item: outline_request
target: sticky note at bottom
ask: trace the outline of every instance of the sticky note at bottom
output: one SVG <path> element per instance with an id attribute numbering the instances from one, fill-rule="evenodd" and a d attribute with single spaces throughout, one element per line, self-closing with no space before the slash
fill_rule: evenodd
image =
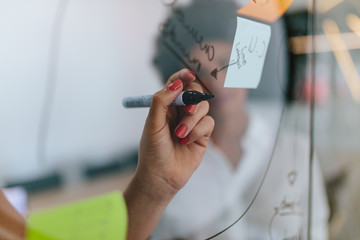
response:
<path id="1" fill-rule="evenodd" d="M 101 240 L 114 240 L 112 239 L 122 240 L 126 240 L 127 222 L 127 211 L 125 201 L 122 195 L 118 191 L 108 194 L 50 209 L 32 213 L 27 217 L 27 240 Z"/>
<path id="2" fill-rule="evenodd" d="M 239 17 L 237 17 L 237 27 L 229 63 L 225 80 L 224 87 L 237 88 L 256 88 L 259 84 L 261 77 L 265 59 L 271 35 L 271 29 L 269 25 L 264 24 Z"/>

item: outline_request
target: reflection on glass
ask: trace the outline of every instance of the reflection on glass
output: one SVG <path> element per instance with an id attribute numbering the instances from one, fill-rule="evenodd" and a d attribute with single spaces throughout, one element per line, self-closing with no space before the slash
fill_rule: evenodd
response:
<path id="1" fill-rule="evenodd" d="M 121 108 L 121 98 L 131 95 L 153 94 L 171 74 L 184 67 L 190 68 L 195 72 L 205 91 L 216 95 L 210 103 L 210 113 L 216 121 L 216 127 L 203 162 L 187 185 L 173 200 L 154 234 L 154 239 L 204 239 L 227 229 L 216 239 L 306 239 L 309 235 L 316 239 L 360 239 L 359 202 L 360 150 L 360 2 L 356 0 L 294 0 L 289 10 L 275 23 L 264 23 L 271 27 L 271 37 L 260 84 L 257 89 L 223 88 L 228 68 L 236 67 L 230 60 L 236 28 L 237 10 L 248 4 L 248 0 L 225 0 L 90 1 L 69 1 L 63 20 L 56 21 L 56 12 L 59 2 L 43 1 L 39 4 L 29 1 L 30 8 L 23 8 L 10 1 L 2 1 L 0 9 L 0 59 L 1 151 L 0 182 L 2 186 L 22 185 L 27 191 L 22 200 L 29 198 L 29 204 L 21 207 L 34 210 L 113 190 L 120 185 L 124 187 L 131 176 L 137 157 L 137 147 L 147 110 L 129 110 Z M 38 164 L 36 153 L 36 136 L 40 126 L 46 128 L 45 124 L 40 123 L 42 99 L 46 92 L 48 56 L 57 56 L 59 60 L 53 61 L 57 83 L 53 95 L 50 90 L 48 97 L 54 99 L 50 112 L 48 138 L 44 138 L 42 152 L 46 153 L 44 164 Z M 50 35 L 62 31 L 61 37 L 52 40 L 58 44 L 58 54 L 49 51 Z M 251 3 L 265 4 L 272 0 L 258 0 Z M 312 183 L 309 182 L 312 161 Z"/>
<path id="2" fill-rule="evenodd" d="M 328 1 L 320 0 L 318 4 L 323 5 L 332 4 L 329 2 L 338 2 L 326 11 L 318 11 L 315 20 L 317 24 L 315 35 L 326 35 L 322 42 L 317 44 L 317 49 L 328 46 L 326 51 L 317 51 L 315 68 L 316 76 L 316 81 L 325 83 L 317 90 L 329 89 L 329 94 L 325 101 L 315 103 L 315 118 L 314 127 L 315 145 L 324 174 L 331 212 L 329 220 L 329 239 L 356 239 L 360 237 L 358 203 L 360 198 L 358 185 L 359 179 L 359 170 L 360 128 L 358 123 L 360 119 L 359 111 L 360 91 L 360 48 L 359 27 L 360 5 L 359 1 L 350 0 L 336 1 Z"/>

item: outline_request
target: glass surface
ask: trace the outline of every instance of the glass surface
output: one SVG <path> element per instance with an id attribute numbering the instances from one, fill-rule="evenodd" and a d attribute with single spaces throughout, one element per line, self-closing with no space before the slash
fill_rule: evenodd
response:
<path id="1" fill-rule="evenodd" d="M 160 36 L 156 37 L 155 65 L 164 79 L 181 66 L 186 66 L 195 71 L 199 79 L 209 92 L 216 96 L 210 103 L 210 113 L 214 118 L 216 123 L 209 147 L 202 163 L 189 182 L 175 197 L 166 210 L 154 237 L 160 239 L 172 239 L 179 238 L 202 239 L 215 236 L 222 239 L 300 239 L 309 237 L 309 218 L 316 231 L 316 239 L 327 239 L 327 209 L 326 194 L 318 164 L 314 169 L 314 195 L 309 195 L 310 164 L 311 150 L 310 142 L 311 124 L 311 97 L 309 89 L 311 85 L 312 54 L 303 54 L 299 60 L 292 51 L 292 46 L 288 43 L 300 26 L 304 27 L 306 36 L 311 30 L 311 16 L 306 10 L 306 2 L 302 13 L 297 6 L 284 16 L 273 23 L 264 23 L 271 27 L 271 37 L 259 86 L 255 89 L 233 88 L 225 88 L 224 85 L 232 68 L 247 67 L 253 60 L 250 54 L 260 50 L 261 44 L 256 35 L 246 43 L 234 40 L 237 30 L 235 9 L 239 9 L 247 3 L 239 1 L 197 1 L 185 4 L 180 1 L 173 5 L 160 29 Z M 241 81 L 257 73 L 238 75 L 236 80 Z M 290 21 L 299 11 L 303 17 L 296 23 Z M 313 220 L 310 216 L 309 200 L 314 202 Z M 232 49 L 236 49 L 236 54 L 231 54 Z M 255 22 L 264 22 L 249 18 Z M 245 28 L 239 30 L 248 33 Z M 256 31 L 255 27 L 249 34 Z"/>
<path id="2" fill-rule="evenodd" d="M 340 1 L 322 1 L 317 1 L 316 28 L 316 56 L 315 73 L 316 77 L 314 119 L 315 147 L 322 165 L 327 189 L 330 209 L 329 228 L 330 239 L 356 239 L 360 237 L 359 226 L 359 189 L 360 129 L 359 125 L 360 87 L 360 79 L 359 75 L 360 69 L 360 5 L 359 1 L 348 0 Z"/>
<path id="3" fill-rule="evenodd" d="M 360 140 L 359 113 L 360 90 L 359 63 L 360 4 L 355 0 L 293 0 L 288 10 L 281 8 L 291 1 L 199 0 L 114 1 L 110 0 L 4 1 L 0 2 L 0 182 L 1 186 L 23 185 L 29 194 L 30 210 L 101 193 L 106 190 L 124 189 L 136 165 L 137 148 L 148 109 L 125 109 L 122 105 L 123 97 L 152 94 L 159 89 L 171 74 L 184 67 L 194 70 L 205 91 L 216 95 L 210 102 L 210 115 L 215 119 L 216 125 L 203 161 L 186 186 L 176 196 L 166 210 L 154 234 L 154 239 L 205 239 L 213 236 L 218 239 L 359 239 L 358 177 Z M 270 11 L 252 18 L 237 11 L 250 3 L 263 8 L 275 2 L 278 6 L 272 14 L 279 13 L 279 19 L 271 22 L 265 20 Z M 256 74 L 261 76 L 259 85 L 253 89 L 224 87 L 231 77 L 238 84 L 256 79 Z M 271 30 L 270 42 L 260 38 L 264 31 L 254 27 L 242 28 L 238 25 L 239 17 Z M 254 68 L 250 73 L 240 73 L 250 66 Z"/>

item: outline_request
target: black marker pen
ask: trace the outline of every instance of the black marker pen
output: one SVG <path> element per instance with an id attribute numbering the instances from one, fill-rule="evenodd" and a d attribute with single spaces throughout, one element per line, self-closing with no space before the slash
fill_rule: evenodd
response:
<path id="1" fill-rule="evenodd" d="M 172 103 L 171 105 L 173 106 L 177 106 L 194 105 L 200 103 L 201 101 L 208 100 L 214 97 L 213 95 L 196 91 L 182 91 L 176 98 Z M 151 103 L 152 97 L 154 95 L 145 95 L 147 96 L 128 97 L 124 98 L 123 101 L 123 106 L 127 108 L 144 107 L 149 107 Z"/>

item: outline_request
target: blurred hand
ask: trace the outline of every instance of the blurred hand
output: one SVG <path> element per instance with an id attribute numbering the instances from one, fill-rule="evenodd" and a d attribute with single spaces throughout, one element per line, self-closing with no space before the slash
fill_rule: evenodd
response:
<path id="1" fill-rule="evenodd" d="M 173 100 L 184 90 L 196 90 L 202 92 L 201 85 L 195 82 L 196 77 L 194 73 L 187 69 L 182 69 L 170 77 L 163 89 L 154 94 L 148 116 L 145 125 L 139 149 L 139 160 L 137 169 L 134 177 L 128 188 L 124 194 L 128 205 L 129 217 L 129 239 L 142 239 L 141 237 L 137 238 L 140 231 L 145 232 L 144 225 L 148 228 L 148 233 L 151 234 L 168 203 L 173 197 L 186 183 L 199 165 L 205 152 L 209 138 L 214 127 L 214 120 L 207 114 L 209 110 L 209 103 L 204 101 L 196 105 L 191 105 L 184 107 L 169 106 Z M 146 221 L 141 223 L 142 219 L 146 219 Z M 143 234 L 144 238 L 148 237 Z"/>
<path id="2" fill-rule="evenodd" d="M 25 220 L 10 203 L 1 189 L 0 190 L 0 239 L 5 239 L 20 240 L 25 238 Z"/>

